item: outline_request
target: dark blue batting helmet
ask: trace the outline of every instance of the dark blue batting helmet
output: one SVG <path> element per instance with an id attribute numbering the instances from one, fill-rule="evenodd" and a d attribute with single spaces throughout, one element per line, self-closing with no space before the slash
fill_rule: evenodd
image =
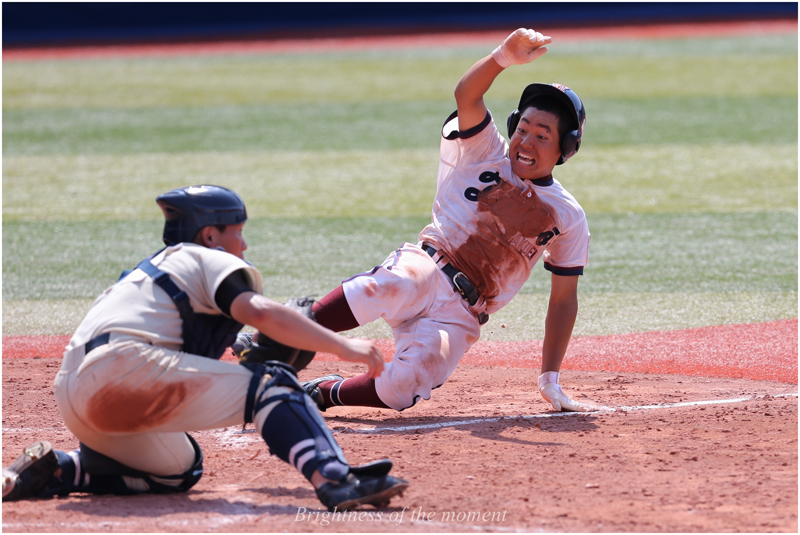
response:
<path id="1" fill-rule="evenodd" d="M 212 185 L 197 185 L 172 190 L 157 197 L 156 201 L 162 210 L 166 219 L 164 229 L 163 240 L 166 245 L 173 245 L 183 242 L 192 242 L 197 232 L 204 227 L 212 225 L 229 225 L 242 223 L 247 220 L 245 204 L 238 194 L 226 188 Z"/>

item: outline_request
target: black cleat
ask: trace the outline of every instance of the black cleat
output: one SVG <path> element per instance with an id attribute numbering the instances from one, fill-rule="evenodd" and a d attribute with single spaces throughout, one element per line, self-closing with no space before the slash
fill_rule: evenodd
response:
<path id="1" fill-rule="evenodd" d="M 24 449 L 22 454 L 7 468 L 2 468 L 2 501 L 16 501 L 38 496 L 46 489 L 47 485 L 59 467 L 57 457 L 49 442 L 40 441 Z"/>
<path id="2" fill-rule="evenodd" d="M 326 412 L 326 407 L 318 387 L 322 382 L 331 381 L 339 381 L 345 379 L 341 376 L 336 374 L 330 374 L 314 379 L 310 381 L 302 382 L 301 385 L 307 395 L 311 397 L 321 412 Z"/>
<path id="3" fill-rule="evenodd" d="M 344 481 L 337 483 L 326 483 L 316 490 L 317 495 L 321 502 L 331 511 L 344 511 L 363 504 L 368 504 L 380 508 L 388 505 L 392 497 L 402 493 L 409 487 L 409 482 L 400 478 L 394 477 L 387 474 L 377 475 L 366 473 L 358 473 L 358 468 L 353 468 Z M 391 467 L 391 463 L 387 461 L 388 466 Z"/>

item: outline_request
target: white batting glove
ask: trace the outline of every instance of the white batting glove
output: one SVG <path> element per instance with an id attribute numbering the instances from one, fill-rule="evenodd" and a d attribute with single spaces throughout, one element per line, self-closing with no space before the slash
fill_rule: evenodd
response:
<path id="1" fill-rule="evenodd" d="M 529 63 L 541 56 L 547 51 L 546 44 L 552 43 L 552 38 L 530 29 L 519 28 L 506 38 L 503 43 L 492 52 L 492 57 L 501 67 L 506 68 L 512 65 L 517 65 Z"/>
<path id="2" fill-rule="evenodd" d="M 555 410 L 559 411 L 588 412 L 596 409 L 579 402 L 577 402 L 566 396 L 558 383 L 559 372 L 546 372 L 538 378 L 539 390 L 542 397 L 552 405 Z"/>

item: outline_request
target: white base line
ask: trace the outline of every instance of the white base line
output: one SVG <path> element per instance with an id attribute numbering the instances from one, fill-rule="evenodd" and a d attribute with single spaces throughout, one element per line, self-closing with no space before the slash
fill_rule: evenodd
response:
<path id="1" fill-rule="evenodd" d="M 333 432 L 369 434 L 388 432 L 399 432 L 423 429 L 434 429 L 497 422 L 503 420 L 568 417 L 618 412 L 630 412 L 638 410 L 644 410 L 665 409 L 681 407 L 722 404 L 736 403 L 764 398 L 766 395 L 754 395 L 745 397 L 717 400 L 708 400 L 678 403 L 635 406 L 606 407 L 595 411 L 585 412 L 553 412 L 530 415 L 522 415 L 484 418 L 407 426 L 394 426 L 353 429 L 342 429 Z M 38 429 L 32 428 L 3 428 L 1 432 L 6 433 L 33 431 L 67 430 L 67 427 Z M 783 394 L 767 395 L 771 397 L 798 397 L 798 393 L 787 393 Z M 256 433 L 255 429 L 248 429 L 243 431 L 239 430 L 232 432 L 232 434 L 243 434 Z"/>
<path id="2" fill-rule="evenodd" d="M 614 408 L 607 407 L 599 410 L 587 412 L 557 412 L 537 414 L 486 418 L 480 418 L 450 422 L 404 426 L 377 427 L 356 429 L 341 430 L 341 432 L 368 434 L 391 432 L 399 432 L 426 429 L 434 429 L 496 422 L 504 420 L 563 417 L 599 414 L 613 412 L 628 412 L 640 410 L 666 409 L 670 408 L 743 402 L 763 398 L 763 394 L 745 397 L 719 400 L 711 400 L 665 404 L 634 406 L 622 406 Z M 798 397 L 797 393 L 769 395 L 771 397 Z"/>

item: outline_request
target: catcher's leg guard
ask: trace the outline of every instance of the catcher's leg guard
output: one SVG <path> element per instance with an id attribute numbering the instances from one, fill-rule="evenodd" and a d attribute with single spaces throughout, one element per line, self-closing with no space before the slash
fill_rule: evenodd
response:
<path id="1" fill-rule="evenodd" d="M 146 493 L 160 494 L 186 492 L 199 481 L 203 473 L 203 456 L 202 451 L 194 439 L 187 435 L 195 451 L 195 463 L 185 473 L 167 476 L 156 476 L 126 466 L 82 444 L 79 450 L 67 453 L 56 451 L 62 472 L 59 484 L 51 486 L 42 496 L 65 496 L 72 492 L 83 492 L 97 494 L 107 494 L 126 495 Z"/>
<path id="2" fill-rule="evenodd" d="M 311 399 L 306 394 L 294 375 L 278 364 L 271 366 L 248 366 L 255 374 L 249 390 L 246 406 L 246 420 L 254 422 L 269 448 L 271 453 L 291 464 L 309 480 L 317 469 L 324 478 L 336 481 L 344 479 L 351 470 L 342 452 Z"/>

